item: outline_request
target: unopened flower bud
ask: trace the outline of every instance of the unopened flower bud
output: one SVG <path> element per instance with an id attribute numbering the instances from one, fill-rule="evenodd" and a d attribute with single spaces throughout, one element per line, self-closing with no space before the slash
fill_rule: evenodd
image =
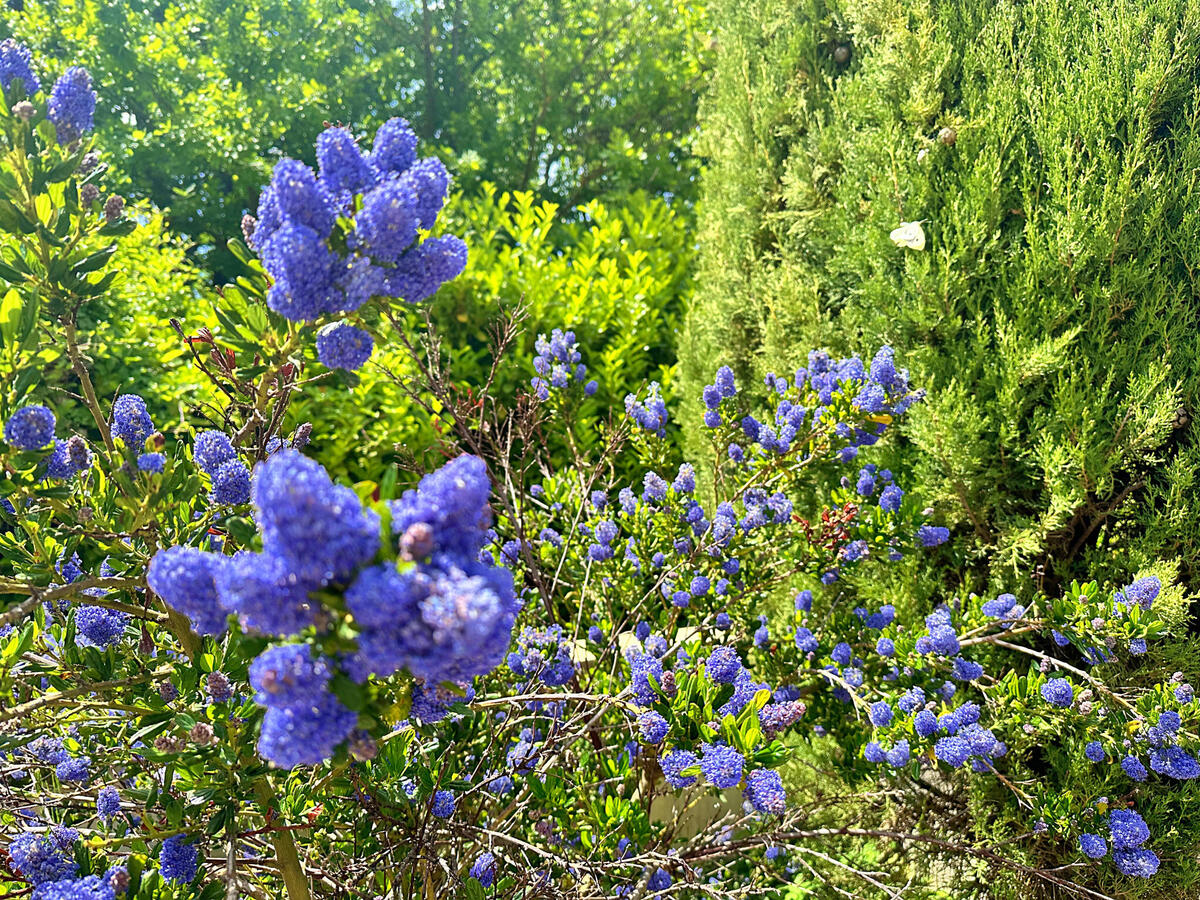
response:
<path id="1" fill-rule="evenodd" d="M 153 652 L 154 648 L 154 641 L 147 628 L 143 627 L 141 633 L 139 641 L 138 650 L 139 654 L 146 656 Z M 163 687 L 160 684 L 160 695 Z"/>
<path id="2" fill-rule="evenodd" d="M 1039 664 L 1039 670 L 1043 673 L 1049 672 L 1052 668 L 1052 664 L 1049 659 L 1043 658 Z"/>
<path id="3" fill-rule="evenodd" d="M 433 529 L 427 522 L 415 522 L 407 528 L 400 540 L 399 544 L 401 557 L 408 562 L 423 559 L 429 556 L 433 549 L 434 544 Z"/>
<path id="4" fill-rule="evenodd" d="M 851 46 L 844 44 L 838 46 L 833 53 L 833 60 L 839 65 L 844 65 L 851 59 Z"/>
<path id="5" fill-rule="evenodd" d="M 938 134 L 938 141 L 947 147 L 952 146 L 956 143 L 957 137 L 957 133 L 955 129 L 951 127 L 943 127 Z"/>
<path id="6" fill-rule="evenodd" d="M 247 243 L 251 243 L 257 224 L 257 219 L 253 216 L 249 214 L 245 214 L 242 218 L 241 223 L 241 228 L 244 238 Z"/>
<path id="7" fill-rule="evenodd" d="M 206 746 L 215 743 L 216 740 L 213 728 L 208 722 L 198 722 L 192 728 L 189 734 L 191 741 L 198 746 Z"/>
<path id="8" fill-rule="evenodd" d="M 154 747 L 161 752 L 168 753 L 175 753 L 181 751 L 184 746 L 184 739 L 173 735 L 164 734 L 157 737 L 154 742 Z"/>
<path id="9" fill-rule="evenodd" d="M 117 867 L 110 871 L 108 875 L 108 881 L 109 885 L 115 893 L 122 893 L 129 889 L 130 883 L 130 877 L 127 870 L 123 867 Z"/>
<path id="10" fill-rule="evenodd" d="M 14 115 L 22 120 L 27 122 L 32 118 L 35 113 L 35 107 L 28 100 L 18 102 L 11 108 Z"/>
<path id="11" fill-rule="evenodd" d="M 99 199 L 99 189 L 95 184 L 89 183 L 84 185 L 80 190 L 80 200 L 83 205 L 89 206 Z"/>
<path id="12" fill-rule="evenodd" d="M 369 760 L 375 758 L 378 752 L 378 746 L 372 737 L 364 732 L 356 732 L 352 737 L 349 746 L 349 750 L 351 755 L 360 760 Z"/>
<path id="13" fill-rule="evenodd" d="M 100 164 L 99 155 L 94 151 L 89 151 L 82 159 L 78 167 L 77 172 L 82 175 L 87 175 L 96 169 Z"/>
<path id="14" fill-rule="evenodd" d="M 91 462 L 90 453 L 86 442 L 80 435 L 74 435 L 67 440 L 67 452 L 69 460 L 76 469 L 81 469 L 89 467 Z"/>
<path id="15" fill-rule="evenodd" d="M 304 449 L 310 441 L 313 427 L 311 423 L 303 423 L 295 430 L 292 440 L 292 444 L 293 448 L 299 451 Z"/>
<path id="16" fill-rule="evenodd" d="M 177 698 L 179 694 L 178 689 L 171 681 L 163 681 L 158 686 L 158 691 L 162 699 L 167 702 L 172 701 Z"/>
<path id="17" fill-rule="evenodd" d="M 1078 708 L 1081 715 L 1090 715 L 1094 707 L 1093 703 L 1086 701 L 1080 703 Z"/>
<path id="18" fill-rule="evenodd" d="M 668 697 L 674 697 L 678 692 L 678 687 L 676 683 L 675 675 L 673 671 L 668 671 L 663 674 L 660 684 L 663 691 Z"/>
<path id="19" fill-rule="evenodd" d="M 109 196 L 104 205 L 104 214 L 106 219 L 111 222 L 120 218 L 123 214 L 125 203 L 124 198 L 119 195 L 114 194 Z"/>
<path id="20" fill-rule="evenodd" d="M 232 695 L 231 685 L 228 677 L 223 672 L 217 671 L 209 673 L 206 677 L 206 690 L 213 702 L 224 702 L 230 699 Z"/>

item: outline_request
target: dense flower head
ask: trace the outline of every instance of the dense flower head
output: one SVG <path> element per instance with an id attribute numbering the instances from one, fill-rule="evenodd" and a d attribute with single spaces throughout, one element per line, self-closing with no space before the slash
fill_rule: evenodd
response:
<path id="1" fill-rule="evenodd" d="M 77 833 L 73 829 L 55 828 L 42 835 L 32 832 L 23 832 L 12 839 L 7 849 L 11 861 L 16 870 L 22 877 L 36 886 L 57 881 L 74 876 L 79 868 L 73 857 L 72 846 L 77 838 Z"/>
<path id="2" fill-rule="evenodd" d="M 701 769 L 706 779 L 716 787 L 724 789 L 736 786 L 741 781 L 745 759 L 735 748 L 722 744 L 706 743 L 702 745 Z"/>
<path id="3" fill-rule="evenodd" d="M 22 80 L 26 95 L 33 95 L 41 89 L 40 81 L 32 66 L 32 53 L 26 46 L 9 37 L 0 43 L 0 85 L 7 92 L 17 78 Z"/>
<path id="4" fill-rule="evenodd" d="M 486 889 L 493 885 L 497 872 L 497 862 L 495 856 L 490 852 L 483 852 L 476 858 L 469 871 L 469 877 L 476 879 Z"/>
<path id="5" fill-rule="evenodd" d="M 166 457 L 161 453 L 155 452 L 149 452 L 138 455 L 136 459 L 137 468 L 141 471 L 151 474 L 161 474 L 164 470 L 166 461 Z"/>
<path id="6" fill-rule="evenodd" d="M 949 537 L 949 529 L 942 526 L 935 526 L 924 524 L 918 527 L 917 537 L 922 546 L 927 547 L 936 547 L 948 541 Z"/>
<path id="7" fill-rule="evenodd" d="M 433 553 L 470 558 L 476 557 L 486 541 L 492 517 L 489 501 L 491 488 L 486 465 L 480 457 L 464 454 L 423 477 L 416 488 L 405 492 L 400 499 L 392 503 L 393 533 L 402 534 L 415 523 L 424 523 L 432 529 Z"/>
<path id="8" fill-rule="evenodd" d="M 1114 849 L 1129 849 L 1141 846 L 1150 836 L 1149 828 L 1144 820 L 1135 810 L 1125 809 L 1112 809 L 1109 815 L 1109 823 Z"/>
<path id="9" fill-rule="evenodd" d="M 1093 762 L 1102 762 L 1107 758 L 1101 742 L 1097 741 L 1089 741 L 1085 748 L 1085 755 L 1087 759 Z"/>
<path id="10" fill-rule="evenodd" d="M 31 404 L 19 409 L 9 417 L 4 426 L 4 440 L 16 449 L 24 451 L 32 451 L 44 448 L 54 440 L 56 420 L 52 411 L 43 405 Z"/>
<path id="11" fill-rule="evenodd" d="M 468 255 L 466 244 L 455 235 L 441 235 L 425 239 L 399 259 L 394 269 L 388 270 L 387 287 L 389 294 L 411 303 L 419 303 L 431 297 L 441 285 L 457 277 L 465 268 Z"/>
<path id="12" fill-rule="evenodd" d="M 1161 591 L 1161 581 L 1156 575 L 1140 578 L 1121 590 L 1117 591 L 1114 598 L 1118 604 L 1126 606 L 1136 605 L 1143 609 L 1148 610 Z"/>
<path id="13" fill-rule="evenodd" d="M 377 180 L 378 174 L 357 146 L 352 134 L 344 127 L 330 127 L 317 137 L 316 152 L 320 182 L 334 196 L 358 194 Z"/>
<path id="14" fill-rule="evenodd" d="M 33 900 L 114 900 L 116 892 L 107 876 L 90 875 L 80 878 L 70 878 L 39 885 L 31 896 Z"/>
<path id="15" fill-rule="evenodd" d="M 651 382 L 646 399 L 640 401 L 635 393 L 628 394 L 625 399 L 626 412 L 640 428 L 661 437 L 665 436 L 668 413 L 657 382 Z"/>
<path id="16" fill-rule="evenodd" d="M 1080 848 L 1084 854 L 1093 859 L 1098 859 L 1107 855 L 1108 850 L 1107 843 L 1101 835 L 1084 833 L 1080 836 L 1079 841 Z"/>
<path id="17" fill-rule="evenodd" d="M 255 701 L 268 708 L 292 708 L 303 710 L 312 706 L 315 699 L 325 693 L 331 672 L 325 660 L 314 656 L 308 644 L 299 643 L 272 646 L 257 657 L 249 666 L 249 681 L 256 692 Z"/>
<path id="18" fill-rule="evenodd" d="M 434 793 L 431 807 L 431 811 L 435 817 L 446 819 L 452 816 L 456 805 L 456 799 L 453 793 L 448 790 L 442 789 Z"/>
<path id="19" fill-rule="evenodd" d="M 411 175 L 407 174 L 399 178 L 386 180 L 368 191 L 363 198 L 363 205 L 355 220 L 356 234 L 362 245 L 372 257 L 390 263 L 396 262 L 418 237 L 420 197 L 417 184 Z"/>
<path id="20" fill-rule="evenodd" d="M 680 749 L 675 749 L 661 756 L 659 762 L 665 778 L 672 787 L 678 789 L 688 787 L 696 783 L 697 777 L 693 775 L 685 775 L 683 771 L 699 764 L 699 758 L 691 751 Z"/>
<path id="21" fill-rule="evenodd" d="M 743 664 L 733 647 L 719 646 L 710 653 L 705 665 L 705 671 L 708 677 L 716 683 L 721 684 L 733 683 L 738 675 L 743 669 Z"/>
<path id="22" fill-rule="evenodd" d="M 549 340 L 544 333 L 539 335 L 535 343 L 536 354 L 533 360 L 536 375 L 530 382 L 540 400 L 548 399 L 551 390 L 567 388 L 573 382 L 584 382 L 588 368 L 582 363 L 582 355 L 579 351 L 574 331 L 557 329 L 552 330 Z"/>
<path id="23" fill-rule="evenodd" d="M 54 83 L 47 107 L 47 117 L 55 125 L 58 143 L 65 145 L 77 140 L 93 128 L 93 119 L 97 96 L 91 85 L 91 77 L 87 70 L 78 66 L 72 66 Z"/>
<path id="24" fill-rule="evenodd" d="M 258 746 L 261 755 L 282 768 L 319 764 L 330 757 L 337 746 L 345 740 L 357 725 L 357 715 L 346 707 L 332 694 L 325 692 L 314 694 L 310 705 L 302 707 L 269 707 L 263 719 Z"/>
<path id="25" fill-rule="evenodd" d="M 786 808 L 786 796 L 781 777 L 777 771 L 766 769 L 759 769 L 751 772 L 747 777 L 744 794 L 746 799 L 757 812 L 769 814 L 782 815 Z"/>
<path id="26" fill-rule="evenodd" d="M 90 605 L 80 605 L 75 609 L 76 642 L 79 646 L 92 647 L 103 649 L 116 645 L 123 636 L 130 619 L 129 614 L 120 610 Z"/>
<path id="27" fill-rule="evenodd" d="M 111 428 L 113 437 L 121 439 L 127 446 L 140 449 L 146 440 L 155 430 L 144 400 L 139 395 L 127 394 L 118 397 L 113 403 Z"/>
<path id="28" fill-rule="evenodd" d="M 404 174 L 416 161 L 417 138 L 409 124 L 404 118 L 390 118 L 376 131 L 369 160 L 370 164 L 383 176 L 396 176 Z"/>
<path id="29" fill-rule="evenodd" d="M 658 713 L 651 709 L 640 714 L 637 721 L 639 731 L 644 742 L 651 744 L 659 744 L 665 739 L 670 727 L 666 719 Z"/>
<path id="30" fill-rule="evenodd" d="M 96 807 L 98 816 L 102 819 L 108 819 L 117 814 L 120 810 L 120 795 L 116 788 L 109 786 L 100 790 L 97 796 Z"/>
<path id="31" fill-rule="evenodd" d="M 160 870 L 164 879 L 180 883 L 189 883 L 194 879 L 197 871 L 199 853 L 194 839 L 188 835 L 178 834 L 164 840 L 159 855 Z"/>
<path id="32" fill-rule="evenodd" d="M 212 487 L 210 498 L 213 503 L 220 505 L 239 505 L 250 501 L 251 485 L 251 475 L 246 465 L 239 460 L 233 460 L 224 464 L 211 475 Z"/>
<path id="33" fill-rule="evenodd" d="M 224 465 L 237 459 L 236 451 L 230 439 L 225 433 L 215 430 L 207 430 L 197 433 L 193 443 L 193 457 L 197 466 L 207 474 L 213 475 Z"/>
<path id="34" fill-rule="evenodd" d="M 302 580 L 292 573 L 285 560 L 273 555 L 243 551 L 221 561 L 214 573 L 216 587 L 221 605 L 228 611 L 235 613 L 244 628 L 275 635 L 293 635 L 312 623 L 319 605 L 310 599 L 309 592 L 318 586 L 317 582 Z"/>
<path id="35" fill-rule="evenodd" d="M 363 508 L 361 502 L 351 489 L 334 484 L 323 467 L 293 450 L 282 450 L 258 465 L 255 470 L 252 488 L 255 518 L 262 535 L 264 551 L 283 560 L 297 579 L 313 582 L 345 578 L 374 557 L 379 547 L 380 533 L 378 515 Z"/>
<path id="36" fill-rule="evenodd" d="M 219 634 L 225 631 L 227 613 L 221 606 L 214 581 L 214 575 L 223 558 L 191 547 L 177 546 L 158 551 L 151 561 L 147 571 L 147 585 L 169 605 L 189 618 L 194 629 L 199 634 Z"/>
<path id="37" fill-rule="evenodd" d="M 370 357 L 373 349 L 373 339 L 369 333 L 344 321 L 340 321 L 323 326 L 318 332 L 316 343 L 318 358 L 322 364 L 331 369 L 338 368 L 352 371 L 361 368 Z"/>
<path id="38" fill-rule="evenodd" d="M 1068 707 L 1073 703 L 1074 693 L 1071 683 L 1066 678 L 1056 678 L 1049 680 L 1041 686 L 1040 693 L 1044 700 L 1054 706 L 1062 708 Z"/>
<path id="39" fill-rule="evenodd" d="M 1122 873 L 1129 876 L 1149 878 L 1157 873 L 1160 863 L 1158 856 L 1153 851 L 1143 848 L 1127 850 L 1114 849 L 1113 856 L 1114 861 Z"/>
<path id="40" fill-rule="evenodd" d="M 68 479 L 90 467 L 90 451 L 87 455 L 86 464 L 81 466 L 77 454 L 73 457 L 69 442 L 56 438 L 52 451 L 44 460 L 46 478 L 57 480 Z"/>

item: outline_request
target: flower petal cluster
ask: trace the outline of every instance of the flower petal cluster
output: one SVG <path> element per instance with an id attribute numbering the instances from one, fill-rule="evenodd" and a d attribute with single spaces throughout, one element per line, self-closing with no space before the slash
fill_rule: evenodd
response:
<path id="1" fill-rule="evenodd" d="M 47 107 L 47 117 L 55 126 L 58 143 L 64 145 L 74 142 L 92 129 L 97 96 L 91 85 L 91 76 L 85 68 L 73 65 L 54 83 Z"/>

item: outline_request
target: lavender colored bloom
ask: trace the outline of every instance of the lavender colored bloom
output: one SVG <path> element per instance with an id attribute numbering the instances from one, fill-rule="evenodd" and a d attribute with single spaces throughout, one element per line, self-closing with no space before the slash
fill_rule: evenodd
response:
<path id="1" fill-rule="evenodd" d="M 684 775 L 682 771 L 697 765 L 699 761 L 698 757 L 690 751 L 684 750 L 674 750 L 662 756 L 659 761 L 665 777 L 669 784 L 676 789 L 686 788 L 696 783 L 697 779 L 695 775 Z"/>
<path id="2" fill-rule="evenodd" d="M 352 490 L 334 484 L 322 466 L 292 450 L 283 450 L 256 466 L 252 489 L 255 517 L 262 535 L 264 551 L 283 560 L 297 579 L 312 582 L 345 577 L 372 559 L 378 550 L 380 537 L 378 515 L 365 509 Z"/>
<path id="3" fill-rule="evenodd" d="M 87 70 L 78 66 L 72 66 L 54 83 L 47 107 L 47 118 L 55 125 L 58 144 L 63 145 L 71 143 L 93 128 L 93 117 L 96 104 L 96 94 L 91 85 L 91 77 Z"/>
<path id="4" fill-rule="evenodd" d="M 1097 859 L 1102 858 L 1107 855 L 1108 849 L 1107 844 L 1103 837 L 1099 835 L 1085 833 L 1080 836 L 1079 843 L 1081 851 L 1090 858 Z"/>
<path id="5" fill-rule="evenodd" d="M 12 839 L 7 849 L 9 856 L 15 869 L 22 877 L 36 886 L 47 884 L 73 877 L 78 870 L 71 848 L 78 836 L 74 829 L 55 828 L 42 836 L 32 832 L 23 832 Z"/>
<path id="6" fill-rule="evenodd" d="M 100 790 L 97 796 L 96 807 L 98 816 L 102 819 L 106 820 L 111 818 L 120 811 L 120 796 L 116 788 L 109 786 Z"/>
<path id="7" fill-rule="evenodd" d="M 703 753 L 701 761 L 701 769 L 707 780 L 717 788 L 727 788 L 735 786 L 741 781 L 744 763 L 744 757 L 733 748 L 725 745 L 706 743 L 702 745 Z"/>
<path id="8" fill-rule="evenodd" d="M 160 871 L 164 879 L 178 883 L 190 883 L 196 876 L 199 859 L 198 849 L 194 840 L 191 836 L 180 834 L 168 838 L 163 842 L 159 856 Z"/>
<path id="9" fill-rule="evenodd" d="M 232 443 L 228 436 L 220 431 L 212 430 L 208 430 L 197 433 L 193 445 L 193 457 L 198 467 L 207 474 L 212 475 L 226 463 L 236 460 L 237 456 Z"/>
<path id="10" fill-rule="evenodd" d="M 139 395 L 127 394 L 118 397 L 114 402 L 112 409 L 112 437 L 121 439 L 128 446 L 139 449 L 154 431 L 154 426 L 148 413 L 145 402 Z"/>
<path id="11" fill-rule="evenodd" d="M 90 758 L 86 757 L 64 759 L 55 766 L 56 777 L 63 782 L 78 782 L 87 783 L 90 776 Z"/>
<path id="12" fill-rule="evenodd" d="M 54 439 L 56 420 L 52 411 L 44 405 L 31 404 L 18 409 L 4 424 L 4 440 L 16 449 L 23 451 L 32 451 L 41 449 L 51 443 Z"/>
<path id="13" fill-rule="evenodd" d="M 89 605 L 81 605 L 75 609 L 76 645 L 104 649 L 116 645 L 123 636 L 130 619 L 128 614 L 119 610 Z"/>
<path id="14" fill-rule="evenodd" d="M 706 661 L 705 670 L 709 678 L 714 682 L 720 684 L 728 684 L 733 683 L 737 676 L 743 669 L 743 665 L 735 650 L 727 646 L 719 646 L 713 650 Z"/>
<path id="15" fill-rule="evenodd" d="M 453 815 L 456 804 L 456 799 L 454 795 L 450 790 L 439 790 L 434 793 L 431 807 L 431 811 L 434 816 L 444 819 L 449 818 Z"/>
<path id="16" fill-rule="evenodd" d="M 1066 678 L 1054 678 L 1043 684 L 1040 690 L 1041 695 L 1044 700 L 1054 706 L 1062 708 L 1069 707 L 1073 701 L 1074 695 L 1071 683 Z"/>
<path id="17" fill-rule="evenodd" d="M 493 885 L 497 874 L 497 864 L 495 856 L 489 852 L 484 852 L 477 857 L 470 869 L 469 876 L 479 881 L 482 887 L 489 888 Z"/>
<path id="18" fill-rule="evenodd" d="M 31 96 L 40 90 L 40 82 L 32 66 L 32 53 L 27 47 L 11 38 L 0 41 L 0 85 L 7 92 L 17 78 L 23 81 L 25 94 Z"/>
<path id="19" fill-rule="evenodd" d="M 319 361 L 328 368 L 333 369 L 337 368 L 353 371 L 362 367 L 371 356 L 373 349 L 373 339 L 369 333 L 344 321 L 339 321 L 323 326 L 317 333 L 316 347 Z"/>
<path id="20" fill-rule="evenodd" d="M 1114 861 L 1123 874 L 1134 877 L 1148 878 L 1157 873 L 1161 861 L 1154 852 L 1143 848 L 1134 850 L 1123 850 L 1115 849 L 1113 855 Z"/>
<path id="21" fill-rule="evenodd" d="M 213 503 L 220 505 L 239 505 L 250 501 L 251 485 L 250 471 L 239 459 L 224 463 L 211 477 L 212 487 L 210 498 Z"/>
<path id="22" fill-rule="evenodd" d="M 152 474 L 160 474 L 164 471 L 166 458 L 163 454 L 156 452 L 149 452 L 138 455 L 136 462 L 137 466 L 140 471 Z"/>
<path id="23" fill-rule="evenodd" d="M 282 768 L 318 764 L 332 756 L 334 749 L 348 737 L 357 724 L 357 715 L 348 709 L 332 694 L 317 694 L 311 704 L 305 707 L 273 707 L 268 709 L 263 720 L 258 744 L 259 754 Z"/>
<path id="24" fill-rule="evenodd" d="M 917 535 L 918 539 L 922 546 L 929 548 L 936 547 L 948 541 L 949 537 L 949 529 L 941 526 L 921 525 L 918 529 Z"/>
<path id="25" fill-rule="evenodd" d="M 660 386 L 656 381 L 649 384 L 648 395 L 645 401 L 639 401 L 635 394 L 628 394 L 625 399 L 625 407 L 627 413 L 639 427 L 660 437 L 665 437 L 665 429 L 668 419 L 668 413 L 660 392 Z"/>
<path id="26" fill-rule="evenodd" d="M 664 740 L 669 730 L 669 723 L 658 713 L 651 710 L 642 713 L 638 718 L 637 722 L 642 739 L 648 744 L 659 744 Z"/>
<path id="27" fill-rule="evenodd" d="M 777 771 L 766 769 L 759 769 L 751 772 L 747 777 L 744 795 L 756 811 L 766 814 L 782 815 L 786 809 L 786 796 L 781 777 Z"/>
<path id="28" fill-rule="evenodd" d="M 879 507 L 885 511 L 895 513 L 899 511 L 903 499 L 904 493 L 899 487 L 894 484 L 890 484 L 881 492 L 879 500 Z"/>
<path id="29" fill-rule="evenodd" d="M 221 606 L 214 581 L 214 575 L 224 558 L 189 547 L 178 546 L 158 551 L 151 561 L 147 573 L 147 582 L 150 588 L 175 609 L 187 616 L 198 634 L 219 634 L 225 631 L 227 613 Z"/>

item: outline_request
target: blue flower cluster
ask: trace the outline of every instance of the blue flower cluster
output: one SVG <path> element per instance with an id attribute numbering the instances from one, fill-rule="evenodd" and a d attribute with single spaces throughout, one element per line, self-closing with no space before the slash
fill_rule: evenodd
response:
<path id="1" fill-rule="evenodd" d="M 4 424 L 4 440 L 18 451 L 39 451 L 52 444 L 50 451 L 43 459 L 45 477 L 54 480 L 65 480 L 91 467 L 93 457 L 85 441 L 77 435 L 65 440 L 55 438 L 56 419 L 52 411 L 43 405 L 30 404 L 15 411 Z"/>
<path id="2" fill-rule="evenodd" d="M 92 129 L 97 96 L 91 85 L 91 77 L 87 70 L 77 65 L 68 69 L 55 83 L 52 89 L 47 108 L 47 117 L 55 126 L 58 143 L 64 145 L 75 142 Z"/>
<path id="3" fill-rule="evenodd" d="M 160 849 L 159 859 L 160 869 L 163 878 L 169 881 L 180 883 L 189 883 L 196 877 L 199 855 L 195 840 L 187 835 L 179 834 L 165 839 Z"/>
<path id="4" fill-rule="evenodd" d="M 635 394 L 631 393 L 626 396 L 625 401 L 626 413 L 640 428 L 661 438 L 665 436 L 668 419 L 668 413 L 658 382 L 651 382 L 648 387 L 646 399 L 642 400 Z"/>
<path id="5" fill-rule="evenodd" d="M 377 130 L 372 151 L 364 155 L 346 128 L 328 128 L 317 140 L 318 173 L 296 160 L 285 159 L 276 165 L 269 186 L 262 191 L 250 240 L 274 282 L 266 298 L 270 308 L 292 321 L 311 321 L 325 315 L 352 312 L 375 296 L 400 297 L 412 304 L 427 299 L 441 284 L 461 274 L 466 262 L 466 244 L 452 236 L 420 239 L 422 233 L 432 229 L 449 192 L 449 174 L 437 158 L 415 159 L 416 137 L 403 119 L 391 119 Z M 340 223 L 338 219 L 353 219 L 352 227 Z"/>
<path id="6" fill-rule="evenodd" d="M 430 474 L 392 505 L 392 521 L 404 561 L 375 563 L 381 540 L 379 516 L 364 508 L 352 490 L 334 484 L 322 467 L 293 450 L 280 450 L 256 468 L 252 488 L 255 519 L 262 537 L 262 552 L 242 551 L 231 557 L 182 546 L 157 552 L 146 575 L 149 586 L 175 608 L 187 615 L 199 633 L 220 634 L 231 612 L 245 628 L 272 635 L 293 636 L 312 626 L 327 627 L 330 616 L 313 593 L 322 588 L 342 591 L 356 634 L 357 650 L 339 661 L 354 680 L 388 676 L 403 668 L 429 685 L 465 681 L 494 668 L 504 659 L 517 609 L 511 573 L 480 560 L 490 527 L 490 484 L 484 464 L 476 457 L 462 456 Z M 311 657 L 307 643 L 269 647 L 250 668 L 257 701 L 267 708 L 259 744 L 263 756 L 282 766 L 313 764 L 329 757 L 355 726 L 356 718 L 327 688 L 335 661 Z M 193 454 L 202 465 L 228 467 L 231 448 L 220 433 L 208 432 L 198 436 Z"/>
<path id="7" fill-rule="evenodd" d="M 517 642 L 517 649 L 506 656 L 507 665 L 514 675 L 525 681 L 536 679 L 550 686 L 562 686 L 574 677 L 576 668 L 572 660 L 570 643 L 564 637 L 561 626 L 553 625 L 543 630 L 527 627 L 521 633 Z"/>
<path id="8" fill-rule="evenodd" d="M 1150 831 L 1144 820 L 1135 810 L 1120 808 L 1111 810 L 1108 820 L 1113 859 L 1119 870 L 1127 876 L 1149 878 L 1158 871 L 1160 860 L 1154 852 L 1141 846 L 1150 838 Z M 1080 850 L 1090 858 L 1097 859 L 1105 857 L 1109 850 L 1108 843 L 1101 834 L 1085 833 L 1079 837 Z"/>
<path id="9" fill-rule="evenodd" d="M 362 367 L 370 357 L 373 350 L 373 339 L 369 333 L 344 321 L 338 321 L 322 327 L 317 333 L 316 348 L 319 361 L 328 368 L 337 368 L 353 371 Z"/>
<path id="10" fill-rule="evenodd" d="M 537 375 L 530 381 L 536 396 L 544 401 L 549 399 L 551 390 L 567 389 L 572 382 L 582 383 L 586 377 L 587 367 L 582 362 L 582 356 L 577 347 L 576 337 L 573 331 L 565 331 L 555 328 L 548 340 L 544 334 L 539 335 L 535 343 L 536 354 L 533 360 L 533 366 Z M 584 385 L 584 395 L 591 396 L 598 390 L 598 382 L 591 380 Z"/>
<path id="11" fill-rule="evenodd" d="M 23 84 L 25 94 L 31 96 L 40 90 L 40 81 L 33 68 L 31 51 L 27 47 L 10 38 L 0 42 L 0 84 L 7 93 L 11 88 L 15 80 L 20 79 Z"/>

